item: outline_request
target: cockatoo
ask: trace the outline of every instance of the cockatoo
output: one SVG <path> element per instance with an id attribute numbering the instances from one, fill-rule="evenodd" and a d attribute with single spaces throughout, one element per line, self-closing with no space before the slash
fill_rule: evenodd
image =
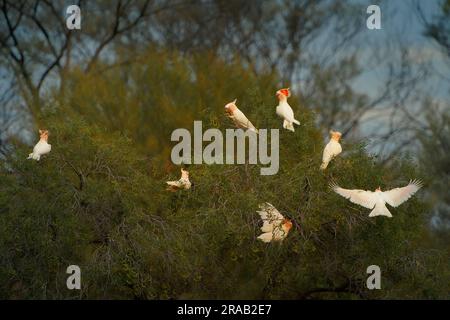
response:
<path id="1" fill-rule="evenodd" d="M 327 145 L 325 147 L 323 152 L 322 163 L 320 167 L 322 170 L 326 169 L 328 165 L 331 160 L 342 152 L 342 148 L 339 142 L 340 139 L 342 134 L 339 132 L 331 130 L 330 132 L 331 138 Z"/>
<path id="2" fill-rule="evenodd" d="M 276 92 L 276 95 L 279 101 L 279 103 L 277 107 L 276 108 L 276 113 L 279 117 L 283 118 L 283 128 L 284 128 L 293 132 L 295 131 L 293 124 L 296 123 L 294 124 L 300 125 L 300 122 L 294 118 L 294 114 L 292 109 L 289 104 L 288 105 L 287 98 L 291 96 L 289 88 L 284 88 L 286 89 L 281 89 Z"/>
<path id="3" fill-rule="evenodd" d="M 188 171 L 181 168 L 181 177 L 179 180 L 175 181 L 168 181 L 166 182 L 168 186 L 166 190 L 169 191 L 175 192 L 175 191 L 183 189 L 186 190 L 191 188 L 191 183 L 189 179 L 189 173 Z"/>
<path id="4" fill-rule="evenodd" d="M 233 121 L 237 128 L 246 129 L 248 129 L 256 133 L 258 133 L 258 131 L 255 127 L 248 119 L 243 112 L 239 110 L 236 104 L 237 99 L 233 100 L 235 101 L 229 103 L 225 105 L 225 109 L 228 117 L 233 120 Z"/>
<path id="5" fill-rule="evenodd" d="M 369 217 L 373 217 L 383 215 L 383 216 L 392 217 L 391 212 L 386 208 L 386 203 L 393 207 L 397 207 L 406 201 L 422 187 L 422 182 L 419 180 L 411 180 L 407 186 L 393 189 L 388 191 L 382 192 L 379 186 L 374 192 L 361 190 L 351 190 L 342 188 L 335 184 L 330 184 L 330 187 L 337 193 L 354 203 L 365 207 L 369 209 L 373 209 L 369 215 Z"/>
<path id="6" fill-rule="evenodd" d="M 257 211 L 263 221 L 263 225 L 261 228 L 262 234 L 257 238 L 266 243 L 273 241 L 281 241 L 287 236 L 289 232 L 292 227 L 292 222 L 284 217 L 272 204 L 268 203 L 263 204 L 259 205 L 260 211 Z"/>
<path id="7" fill-rule="evenodd" d="M 51 146 L 48 142 L 49 133 L 48 130 L 39 130 L 40 138 L 39 142 L 34 146 L 33 151 L 34 152 L 30 153 L 27 159 L 33 159 L 39 161 L 41 156 L 47 154 L 51 151 Z"/>

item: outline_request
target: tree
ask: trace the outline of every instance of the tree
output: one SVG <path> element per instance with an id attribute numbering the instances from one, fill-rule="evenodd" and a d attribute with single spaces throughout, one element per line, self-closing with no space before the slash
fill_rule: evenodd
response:
<path id="1" fill-rule="evenodd" d="M 368 40 L 361 37 L 365 4 L 337 1 L 258 1 L 251 3 L 242 0 L 186 1 L 81 1 L 75 2 L 81 7 L 82 29 L 71 31 L 65 27 L 64 4 L 44 0 L 28 1 L 1 0 L 0 12 L 5 23 L 0 25 L 0 72 L 5 72 L 14 84 L 13 91 L 20 103 L 11 103 L 12 107 L 28 116 L 19 120 L 21 128 L 27 127 L 34 131 L 40 125 L 41 111 L 49 91 L 55 88 L 65 94 L 66 73 L 77 67 L 86 74 L 98 63 L 109 69 L 116 66 L 138 64 L 142 53 L 149 48 L 161 48 L 178 51 L 186 56 L 207 50 L 228 61 L 238 56 L 258 73 L 279 72 L 282 85 L 292 84 L 291 90 L 302 97 L 302 103 L 320 114 L 316 119 L 324 135 L 332 128 L 346 132 L 346 139 L 359 139 L 365 126 L 365 118 L 369 113 L 372 121 L 386 113 L 399 113 L 391 107 L 408 105 L 403 99 L 415 90 L 414 79 L 422 79 L 424 75 L 405 71 L 405 57 L 391 52 L 377 53 L 376 62 L 388 61 L 389 72 L 384 80 L 379 92 L 357 92 L 354 87 L 361 75 L 374 68 L 366 62 L 373 60 L 362 46 Z M 383 146 L 397 140 L 400 135 L 397 121 L 375 138 Z M 24 139 L 23 130 L 9 132 L 8 137 L 19 135 Z M 346 123 L 338 119 L 348 118 L 349 114 L 352 118 Z M 389 16 L 384 10 L 383 17 Z M 395 53 L 402 52 L 396 47 Z"/>
<path id="2" fill-rule="evenodd" d="M 449 145 L 450 116 L 449 111 L 450 104 L 446 101 L 440 101 L 432 97 L 428 97 L 423 102 L 424 109 L 427 110 L 423 124 L 416 132 L 416 136 L 420 142 L 421 152 L 420 160 L 422 165 L 431 177 L 433 182 L 430 189 L 429 199 L 433 206 L 434 217 L 432 224 L 439 232 L 443 239 L 448 239 L 450 224 L 450 201 L 446 187 L 450 178 L 449 168 L 450 162 L 450 158 L 447 152 Z M 441 1 L 441 13 L 428 20 L 419 4 L 418 7 L 418 12 L 426 29 L 425 36 L 441 49 L 445 60 L 443 60 L 440 66 L 440 70 L 432 70 L 438 75 L 441 82 L 450 85 L 450 80 L 446 75 L 446 71 L 450 65 L 450 40 L 448 36 L 450 29 L 450 1 Z"/>
<path id="3" fill-rule="evenodd" d="M 190 190 L 177 193 L 165 192 L 165 180 L 179 176 L 179 167 L 165 165 L 171 145 L 169 128 L 190 127 L 193 120 L 202 120 L 205 127 L 229 128 L 231 124 L 223 115 L 223 102 L 237 97 L 240 106 L 258 128 L 281 128 L 281 120 L 274 115 L 274 97 L 270 91 L 279 81 L 277 74 L 269 72 L 263 77 L 243 68 L 240 62 L 230 63 L 207 53 L 192 58 L 169 52 L 149 50 L 146 58 L 137 66 L 98 73 L 99 63 L 83 78 L 76 69 L 67 74 L 69 94 L 61 96 L 57 91 L 43 108 L 42 122 L 50 131 L 52 152 L 38 162 L 25 159 L 30 149 L 18 141 L 6 158 L 1 160 L 0 195 L 0 292 L 1 298 L 127 298 L 149 299 L 184 298 L 283 298 L 287 299 L 366 298 L 444 298 L 449 291 L 448 252 L 433 249 L 433 243 L 422 241 L 428 238 L 426 207 L 418 195 L 393 211 L 394 219 L 369 219 L 368 210 L 354 205 L 328 190 L 328 184 L 332 179 L 349 188 L 375 188 L 379 185 L 386 189 L 398 186 L 412 177 L 421 178 L 421 173 L 407 160 L 399 159 L 387 170 L 365 152 L 364 145 L 344 142 L 345 153 L 333 160 L 326 172 L 319 171 L 323 142 L 312 112 L 301 105 L 294 95 L 291 102 L 302 125 L 294 132 L 280 131 L 280 170 L 275 176 L 260 176 L 259 165 L 188 165 L 194 187 Z M 264 244 L 256 239 L 261 222 L 256 212 L 259 203 L 269 201 L 294 222 L 294 227 L 283 243 Z M 81 292 L 76 292 L 65 289 L 66 267 L 73 264 L 80 266 L 82 275 Z M 381 266 L 383 290 L 368 291 L 365 285 L 367 267 L 374 264 Z M 150 148 L 149 139 L 158 141 L 158 147 Z M 127 112 L 121 114 L 115 105 L 123 105 Z"/>
<path id="4" fill-rule="evenodd" d="M 448 109 L 440 111 L 438 105 L 433 105 L 430 103 L 431 107 L 427 116 L 428 130 L 418 134 L 422 147 L 421 160 L 422 164 L 427 170 L 433 179 L 431 187 L 430 198 L 431 202 L 435 205 L 434 209 L 435 215 L 433 225 L 438 229 L 445 230 L 450 228 L 450 200 L 446 186 L 450 180 L 450 158 L 447 153 L 448 148 L 450 144 L 449 136 L 450 132 L 450 114 Z"/>

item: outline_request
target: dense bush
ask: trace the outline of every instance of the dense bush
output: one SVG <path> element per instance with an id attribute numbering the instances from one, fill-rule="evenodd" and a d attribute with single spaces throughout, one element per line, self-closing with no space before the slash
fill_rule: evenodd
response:
<path id="1" fill-rule="evenodd" d="M 400 159 L 389 169 L 384 168 L 365 151 L 364 145 L 342 141 L 344 153 L 332 162 L 325 172 L 319 170 L 324 140 L 315 124 L 314 114 L 293 97 L 291 103 L 302 124 L 294 133 L 280 130 L 280 171 L 274 176 L 260 176 L 259 165 L 188 165 L 194 187 L 190 190 L 176 193 L 165 192 L 165 180 L 178 178 L 180 168 L 170 163 L 170 133 L 177 127 L 192 129 L 194 120 L 203 120 L 204 128 L 218 127 L 222 130 L 232 125 L 223 113 L 224 104 L 238 97 L 238 105 L 259 128 L 281 128 L 281 121 L 275 114 L 275 92 L 281 85 L 274 74 L 255 76 L 237 61 L 226 63 L 206 54 L 185 58 L 164 52 L 150 52 L 138 65 L 97 73 L 82 74 L 74 69 L 67 77 L 68 83 L 64 91 L 52 94 L 38 124 L 50 130 L 52 152 L 37 162 L 26 159 L 31 147 L 17 142 L 9 155 L 1 160 L 0 193 L 0 298 L 135 298 L 139 299 L 222 298 L 278 298 L 295 299 L 320 298 L 445 298 L 449 291 L 448 254 L 431 249 L 426 220 L 428 209 L 420 199 L 420 193 L 398 208 L 392 209 L 393 218 L 368 218 L 369 210 L 353 204 L 330 191 L 327 184 L 333 180 L 347 188 L 387 189 L 400 186 L 422 175 L 407 159 Z M 285 242 L 266 244 L 256 240 L 261 223 L 256 211 L 259 203 L 269 201 L 295 223 Z M 72 264 L 79 265 L 82 271 L 82 290 L 69 291 L 66 287 L 66 267 Z M 382 269 L 382 290 L 369 291 L 366 287 L 366 268 L 374 263 Z"/>

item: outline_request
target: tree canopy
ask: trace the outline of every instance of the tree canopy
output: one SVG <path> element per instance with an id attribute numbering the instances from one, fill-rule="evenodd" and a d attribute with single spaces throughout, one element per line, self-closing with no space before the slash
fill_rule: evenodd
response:
<path id="1" fill-rule="evenodd" d="M 170 134 L 176 127 L 192 130 L 193 120 L 202 120 L 204 127 L 224 130 L 233 126 L 224 115 L 224 104 L 237 98 L 240 107 L 258 128 L 281 128 L 281 120 L 275 116 L 275 92 L 282 82 L 279 75 L 271 69 L 257 74 L 237 57 L 229 61 L 206 52 L 185 56 L 175 51 L 148 49 L 139 64 L 118 67 L 102 72 L 104 66 L 97 64 L 86 74 L 76 68 L 67 71 L 64 90 L 55 90 L 48 95 L 38 122 L 50 131 L 51 152 L 38 162 L 25 159 L 32 147 L 16 139 L 0 162 L 0 297 L 5 298 L 80 298 L 171 299 L 192 298 L 305 299 L 346 298 L 350 299 L 403 298 L 446 298 L 449 290 L 448 252 L 436 249 L 427 225 L 429 208 L 419 195 L 392 211 L 394 218 L 369 218 L 367 209 L 354 205 L 329 190 L 328 183 L 335 180 L 347 188 L 388 189 L 407 183 L 411 178 L 427 179 L 416 165 L 406 158 L 397 158 L 390 167 L 385 167 L 366 151 L 364 142 L 342 141 L 344 153 L 331 162 L 326 171 L 319 170 L 324 142 L 313 112 L 295 95 L 290 101 L 301 124 L 295 132 L 280 131 L 280 171 L 274 176 L 261 176 L 257 165 L 187 165 L 194 187 L 189 190 L 173 193 L 165 192 L 165 180 L 178 179 L 179 167 L 170 163 Z M 266 244 L 257 240 L 261 221 L 256 211 L 261 202 L 270 202 L 294 222 L 293 230 L 283 242 Z M 66 288 L 66 267 L 73 264 L 80 266 L 82 273 L 82 289 L 74 292 Z M 382 269 L 382 290 L 368 290 L 366 268 L 376 264 Z"/>

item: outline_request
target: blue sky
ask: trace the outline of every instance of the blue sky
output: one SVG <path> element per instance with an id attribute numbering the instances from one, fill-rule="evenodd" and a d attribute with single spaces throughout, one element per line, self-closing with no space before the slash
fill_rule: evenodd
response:
<path id="1" fill-rule="evenodd" d="M 439 47 L 428 38 L 424 36 L 424 27 L 417 14 L 415 7 L 418 3 L 423 10 L 425 17 L 430 20 L 440 12 L 440 0 L 391 0 L 379 4 L 382 12 L 382 30 L 370 30 L 365 28 L 363 32 L 362 37 L 368 40 L 364 49 L 369 51 L 385 49 L 390 43 L 399 41 L 413 52 L 418 61 L 432 63 L 437 72 L 449 69 L 448 61 L 442 54 Z M 378 82 L 384 80 L 383 73 L 386 70 L 384 65 L 376 66 L 363 76 L 363 81 L 361 81 L 355 86 L 361 90 L 367 92 L 371 92 Z M 437 76 L 431 78 L 425 83 L 423 83 L 423 89 L 437 98 L 445 100 L 449 100 L 448 83 L 442 83 L 441 79 Z"/>

